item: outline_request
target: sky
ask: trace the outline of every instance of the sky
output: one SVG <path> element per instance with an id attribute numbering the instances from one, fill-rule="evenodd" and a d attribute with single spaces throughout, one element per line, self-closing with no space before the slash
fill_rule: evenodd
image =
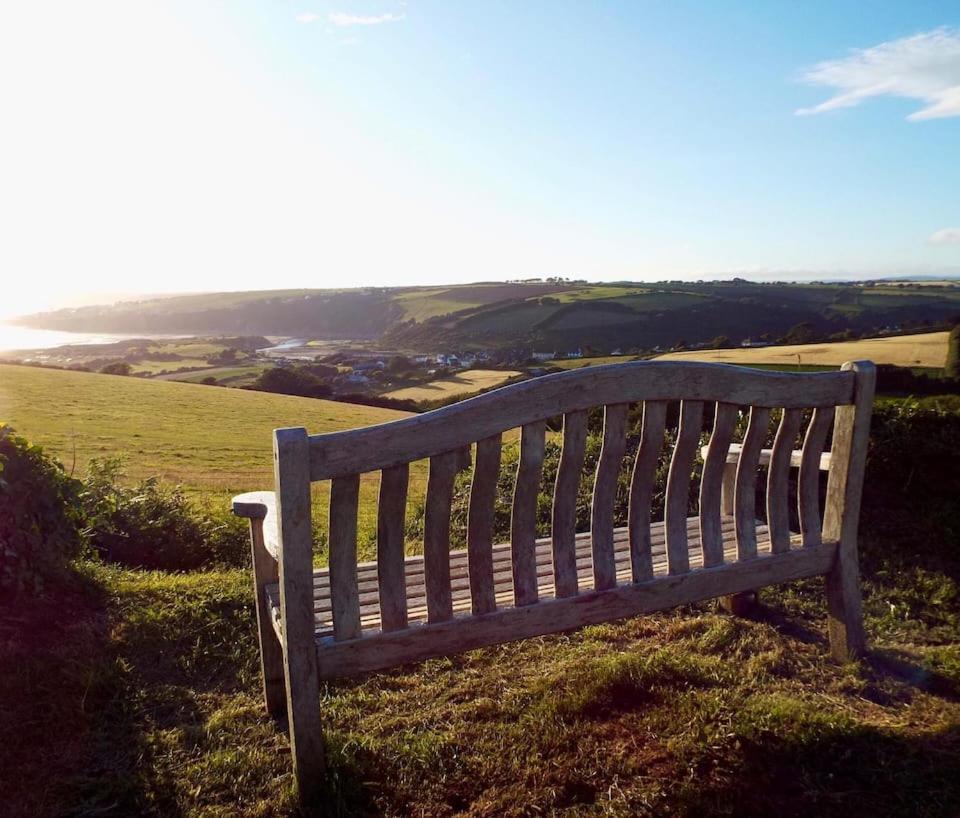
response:
<path id="1" fill-rule="evenodd" d="M 542 0 L 157 0 L 7 2 L 0 4 L 0 315 L 143 293 L 446 283 L 555 275 L 601 280 L 728 277 L 809 278 L 960 273 L 960 4 L 953 2 L 640 2 Z"/>

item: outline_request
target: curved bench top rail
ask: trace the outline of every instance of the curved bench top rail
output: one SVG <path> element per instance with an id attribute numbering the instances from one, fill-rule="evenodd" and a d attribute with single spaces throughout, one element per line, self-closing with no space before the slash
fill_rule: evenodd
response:
<path id="1" fill-rule="evenodd" d="M 641 361 L 584 368 L 553 374 L 506 386 L 461 402 L 409 418 L 368 427 L 310 436 L 310 480 L 317 481 L 380 469 L 433 456 L 519 426 L 595 406 L 649 400 L 692 400 L 778 408 L 808 408 L 849 404 L 853 401 L 855 373 L 851 371 L 807 373 L 786 373 L 751 369 L 732 365 L 676 361 Z"/>

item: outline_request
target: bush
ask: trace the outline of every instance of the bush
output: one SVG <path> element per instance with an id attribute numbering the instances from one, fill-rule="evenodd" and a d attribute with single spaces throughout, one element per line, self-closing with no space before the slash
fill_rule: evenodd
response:
<path id="1" fill-rule="evenodd" d="M 946 362 L 945 373 L 946 377 L 951 378 L 960 378 L 960 322 L 952 328 L 948 337 L 948 350 Z"/>
<path id="2" fill-rule="evenodd" d="M 128 376 L 131 374 L 132 368 L 128 362 L 124 361 L 115 361 L 105 365 L 99 370 L 103 374 L 117 375 L 124 376 Z"/>
<path id="3" fill-rule="evenodd" d="M 188 570 L 219 565 L 245 565 L 248 560 L 247 537 L 243 521 L 229 516 L 216 515 L 193 506 L 179 486 L 169 486 L 151 477 L 133 486 L 121 486 L 122 474 L 120 460 L 91 461 L 88 468 L 82 500 L 83 512 L 89 527 L 91 543 L 106 560 L 133 567 L 167 570 Z"/>
<path id="4" fill-rule="evenodd" d="M 67 563 L 83 551 L 85 541 L 82 516 L 78 502 L 81 483 L 67 475 L 60 464 L 45 454 L 41 448 L 14 434 L 10 427 L 0 425 L 0 596 L 15 595 L 23 592 L 39 594 L 47 583 L 65 576 Z"/>

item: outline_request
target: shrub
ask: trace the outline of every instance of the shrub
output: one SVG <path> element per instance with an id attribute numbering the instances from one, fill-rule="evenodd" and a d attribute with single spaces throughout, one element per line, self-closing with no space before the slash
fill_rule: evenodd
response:
<path id="1" fill-rule="evenodd" d="M 117 375 L 124 376 L 128 376 L 131 374 L 132 368 L 128 362 L 124 361 L 115 361 L 105 365 L 99 370 L 103 374 Z"/>
<path id="2" fill-rule="evenodd" d="M 960 322 L 952 328 L 948 337 L 948 350 L 945 371 L 945 375 L 949 378 L 960 378 Z"/>
<path id="3" fill-rule="evenodd" d="M 168 570 L 190 570 L 218 565 L 245 565 L 248 557 L 247 539 L 242 521 L 231 517 L 215 515 L 192 504 L 179 486 L 169 486 L 151 477 L 132 486 L 121 486 L 122 469 L 119 459 L 90 462 L 82 497 L 84 514 L 89 527 L 91 543 L 107 560 L 134 567 Z"/>
<path id="4" fill-rule="evenodd" d="M 46 584 L 64 576 L 68 562 L 82 552 L 85 542 L 81 515 L 77 501 L 81 487 L 80 482 L 67 475 L 60 464 L 45 454 L 41 448 L 16 435 L 10 427 L 0 425 L 0 595 L 5 596 L 24 592 L 37 594 L 42 592 Z"/>

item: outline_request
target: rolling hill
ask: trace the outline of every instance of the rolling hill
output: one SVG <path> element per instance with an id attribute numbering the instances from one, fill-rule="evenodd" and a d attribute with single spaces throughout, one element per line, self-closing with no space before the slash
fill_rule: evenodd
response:
<path id="1" fill-rule="evenodd" d="M 333 340 L 374 340 L 396 348 L 430 351 L 448 348 L 521 346 L 546 351 L 592 347 L 598 354 L 616 349 L 649 349 L 707 342 L 723 334 L 736 344 L 747 338 L 782 338 L 794 325 L 803 324 L 820 337 L 849 330 L 861 336 L 888 327 L 939 325 L 960 317 L 960 286 L 950 282 L 759 283 L 736 279 L 731 281 L 589 284 L 585 282 L 551 281 L 473 284 L 447 287 L 375 288 L 344 290 L 291 290 L 193 295 L 59 311 L 26 317 L 22 322 L 37 327 L 78 331 L 156 333 L 215 333 L 278 335 Z"/>

